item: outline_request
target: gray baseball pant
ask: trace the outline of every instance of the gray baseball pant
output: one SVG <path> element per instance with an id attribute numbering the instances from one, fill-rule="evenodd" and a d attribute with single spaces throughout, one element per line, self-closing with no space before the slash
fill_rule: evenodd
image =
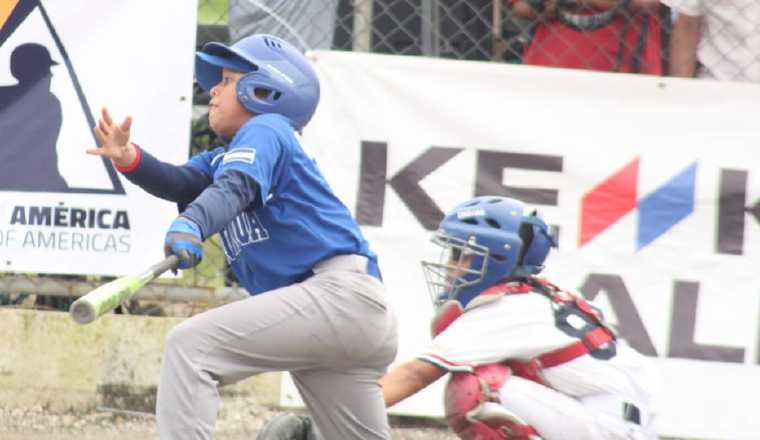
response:
<path id="1" fill-rule="evenodd" d="M 328 440 L 385 440 L 391 437 L 379 380 L 395 357 L 397 348 L 396 317 L 386 300 L 382 283 L 366 273 L 366 258 L 354 255 L 333 257 L 315 266 L 313 276 L 302 282 L 209 310 L 184 321 L 173 329 L 167 337 L 157 401 L 157 419 L 160 438 L 166 440 L 211 439 L 219 404 L 218 387 L 266 371 L 289 371 L 322 437 Z"/>

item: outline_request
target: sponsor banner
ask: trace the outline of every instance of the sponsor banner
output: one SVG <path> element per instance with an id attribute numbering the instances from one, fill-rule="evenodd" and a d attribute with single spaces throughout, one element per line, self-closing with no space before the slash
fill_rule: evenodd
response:
<path id="1" fill-rule="evenodd" d="M 490 194 L 517 197 L 538 208 L 559 233 L 560 248 L 550 255 L 544 275 L 559 285 L 594 298 L 632 346 L 654 359 L 663 377 L 658 402 L 659 430 L 662 435 L 696 438 L 753 438 L 760 429 L 760 420 L 752 414 L 759 401 L 760 376 L 758 343 L 760 276 L 760 163 L 757 153 L 760 137 L 756 113 L 760 87 L 751 85 L 407 57 L 317 51 L 313 58 L 322 83 L 322 100 L 315 117 L 303 135 L 338 195 L 352 208 L 379 257 L 389 295 L 400 316 L 401 345 L 398 362 L 415 355 L 429 340 L 429 321 L 432 311 L 419 261 L 439 257 L 428 238 L 445 212 L 471 196 Z M 391 409 L 393 413 L 441 416 L 443 382 Z M 294 388 L 283 387 L 283 403 L 296 403 Z"/>
<path id="2" fill-rule="evenodd" d="M 84 152 L 97 144 L 92 129 L 105 105 L 119 122 L 129 115 L 133 116 L 132 139 L 164 161 L 180 163 L 187 159 L 196 21 L 195 3 L 177 0 L 156 3 L 148 0 L 117 0 L 102 8 L 84 0 L 58 1 L 10 0 L 0 8 L 0 271 L 81 274 L 126 274 L 162 258 L 163 234 L 177 211 L 173 204 L 155 199 L 120 176 L 109 161 Z"/>

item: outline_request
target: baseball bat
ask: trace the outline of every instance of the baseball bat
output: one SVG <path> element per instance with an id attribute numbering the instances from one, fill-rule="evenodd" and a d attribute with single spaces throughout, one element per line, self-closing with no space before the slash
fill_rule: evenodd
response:
<path id="1" fill-rule="evenodd" d="M 116 307 L 133 296 L 144 286 L 168 270 L 176 269 L 179 263 L 179 258 L 175 255 L 170 255 L 162 261 L 151 266 L 139 275 L 122 277 L 100 286 L 78 299 L 70 306 L 69 313 L 78 324 L 88 324 Z"/>

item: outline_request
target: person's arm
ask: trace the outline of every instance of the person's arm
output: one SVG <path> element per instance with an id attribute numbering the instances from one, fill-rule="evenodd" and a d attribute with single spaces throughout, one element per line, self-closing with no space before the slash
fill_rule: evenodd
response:
<path id="1" fill-rule="evenodd" d="M 670 56 L 669 75 L 681 77 L 694 77 L 696 73 L 697 59 L 697 50 L 701 34 L 702 16 L 692 16 L 680 13 L 673 25 L 670 44 Z"/>
<path id="2" fill-rule="evenodd" d="M 187 165 L 177 166 L 159 160 L 133 144 L 136 154 L 135 158 L 132 163 L 126 166 L 120 166 L 114 162 L 115 167 L 130 181 L 154 196 L 183 205 L 186 205 L 195 199 L 211 182 L 211 178 L 200 170 Z"/>
<path id="3" fill-rule="evenodd" d="M 101 117 L 94 131 L 101 145 L 97 148 L 88 149 L 86 153 L 111 159 L 116 168 L 121 172 L 131 181 L 153 195 L 164 199 L 182 204 L 187 204 L 198 196 L 204 188 L 211 183 L 211 178 L 199 170 L 188 166 L 177 166 L 162 162 L 143 151 L 130 141 L 131 117 L 127 117 L 122 123 L 115 123 L 107 109 L 103 108 Z"/>
<path id="4" fill-rule="evenodd" d="M 380 381 L 384 399 L 386 406 L 390 407 L 421 390 L 434 382 L 448 372 L 428 362 L 418 359 L 413 359 L 391 369 Z"/>
<path id="5" fill-rule="evenodd" d="M 206 239 L 222 229 L 244 210 L 250 206 L 259 207 L 263 204 L 259 196 L 260 187 L 257 181 L 248 174 L 236 169 L 230 169 L 223 172 L 182 212 L 181 216 L 191 220 L 199 227 L 202 239 Z"/>
<path id="6" fill-rule="evenodd" d="M 165 238 L 164 249 L 166 255 L 174 254 L 180 257 L 179 269 L 189 269 L 199 264 L 203 258 L 204 251 L 202 245 L 203 241 L 229 224 L 236 216 L 250 205 L 257 201 L 260 188 L 256 180 L 249 175 L 239 170 L 224 170 L 215 180 L 214 183 L 206 188 L 175 220 L 170 226 Z"/>

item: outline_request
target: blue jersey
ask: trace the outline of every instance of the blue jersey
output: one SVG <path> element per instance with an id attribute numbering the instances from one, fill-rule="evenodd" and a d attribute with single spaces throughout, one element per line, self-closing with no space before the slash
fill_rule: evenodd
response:
<path id="1" fill-rule="evenodd" d="M 376 265 L 376 258 L 346 206 L 336 197 L 313 160 L 305 154 L 287 120 L 278 114 L 263 114 L 250 119 L 236 134 L 227 149 L 219 148 L 196 155 L 184 166 L 197 170 L 214 181 L 231 171 L 242 173 L 258 183 L 247 190 L 258 190 L 258 194 L 247 199 L 258 201 L 246 207 L 220 231 L 226 257 L 242 285 L 253 295 L 300 281 L 311 275 L 311 269 L 318 262 L 332 256 L 342 254 L 358 254 L 366 256 Z"/>

